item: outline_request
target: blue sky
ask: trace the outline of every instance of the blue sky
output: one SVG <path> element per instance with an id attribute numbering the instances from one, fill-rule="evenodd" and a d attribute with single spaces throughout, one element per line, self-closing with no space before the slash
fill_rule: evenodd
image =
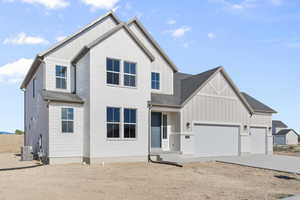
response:
<path id="1" fill-rule="evenodd" d="M 84 25 L 104 14 L 110 9 L 114 9 L 119 17 L 125 21 L 137 15 L 154 37 L 177 65 L 180 71 L 188 73 L 199 73 L 222 64 L 240 89 L 259 99 L 279 112 L 273 119 L 281 119 L 300 133 L 299 113 L 300 109 L 300 86 L 299 82 L 300 70 L 300 1 L 294 0 L 190 0 L 183 1 L 163 0 L 142 1 L 138 0 L 0 0 L 0 24 L 2 28 L 0 32 L 0 85 L 1 101 L 0 130 L 9 131 L 16 129 L 23 129 L 23 97 L 22 92 L 19 88 L 21 81 L 35 55 L 45 49 L 58 40 L 76 31 Z"/>

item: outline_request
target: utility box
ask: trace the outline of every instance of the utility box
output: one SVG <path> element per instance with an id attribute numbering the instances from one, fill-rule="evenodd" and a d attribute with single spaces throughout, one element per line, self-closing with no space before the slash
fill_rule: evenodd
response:
<path id="1" fill-rule="evenodd" d="M 22 147 L 21 148 L 21 161 L 32 161 L 33 159 L 33 153 L 32 146 L 24 146 Z"/>

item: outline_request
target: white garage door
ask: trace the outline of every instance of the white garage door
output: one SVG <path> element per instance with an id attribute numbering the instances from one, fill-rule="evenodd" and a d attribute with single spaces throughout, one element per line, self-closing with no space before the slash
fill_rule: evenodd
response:
<path id="1" fill-rule="evenodd" d="M 267 131 L 266 128 L 250 128 L 251 147 L 251 153 L 254 154 L 266 154 L 266 143 L 267 145 L 266 138 L 267 138 L 266 135 Z"/>
<path id="2" fill-rule="evenodd" d="M 195 138 L 195 152 L 196 156 L 204 157 L 209 156 L 228 156 L 239 155 L 239 127 L 230 126 L 208 125 L 195 124 L 193 130 Z"/>

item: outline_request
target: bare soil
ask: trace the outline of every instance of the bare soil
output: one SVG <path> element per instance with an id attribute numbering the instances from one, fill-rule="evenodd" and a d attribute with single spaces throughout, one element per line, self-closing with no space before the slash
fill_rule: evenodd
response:
<path id="1" fill-rule="evenodd" d="M 183 200 L 207 199 L 214 200 L 255 200 L 260 199 L 271 200 L 286 196 L 300 193 L 300 176 L 244 167 L 233 165 L 211 162 L 207 163 L 188 164 L 182 168 L 164 165 L 141 163 L 105 164 L 104 166 L 100 165 L 85 165 L 77 164 L 44 166 L 36 168 L 10 171 L 0 171 L 0 200 L 9 200 L 7 199 L 22 200 L 49 200 L 63 199 L 82 200 L 119 199 L 138 200 L 154 200 L 158 199 Z M 17 157 L 11 154 L 0 154 L 0 164 L 1 168 L 16 166 L 35 164 L 35 162 L 20 162 Z"/>
<path id="2" fill-rule="evenodd" d="M 274 153 L 278 155 L 296 156 L 300 157 L 300 145 L 287 145 L 283 146 L 275 146 L 274 149 Z"/>
<path id="3" fill-rule="evenodd" d="M 8 153 L 6 152 L 15 153 L 19 153 L 24 140 L 24 135 L 0 135 L 0 153 Z"/>

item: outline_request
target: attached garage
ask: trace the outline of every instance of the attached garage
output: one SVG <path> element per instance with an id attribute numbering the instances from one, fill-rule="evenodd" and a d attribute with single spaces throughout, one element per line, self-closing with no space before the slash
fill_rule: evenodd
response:
<path id="1" fill-rule="evenodd" d="M 195 155 L 202 157 L 213 156 L 235 156 L 239 155 L 239 133 L 240 129 L 239 126 L 212 125 L 202 124 L 195 123 L 193 129 L 194 140 L 195 148 Z"/>
<path id="2" fill-rule="evenodd" d="M 255 127 L 251 127 L 250 130 L 250 134 L 251 152 L 253 154 L 266 154 L 267 152 L 267 129 L 265 128 Z"/>

